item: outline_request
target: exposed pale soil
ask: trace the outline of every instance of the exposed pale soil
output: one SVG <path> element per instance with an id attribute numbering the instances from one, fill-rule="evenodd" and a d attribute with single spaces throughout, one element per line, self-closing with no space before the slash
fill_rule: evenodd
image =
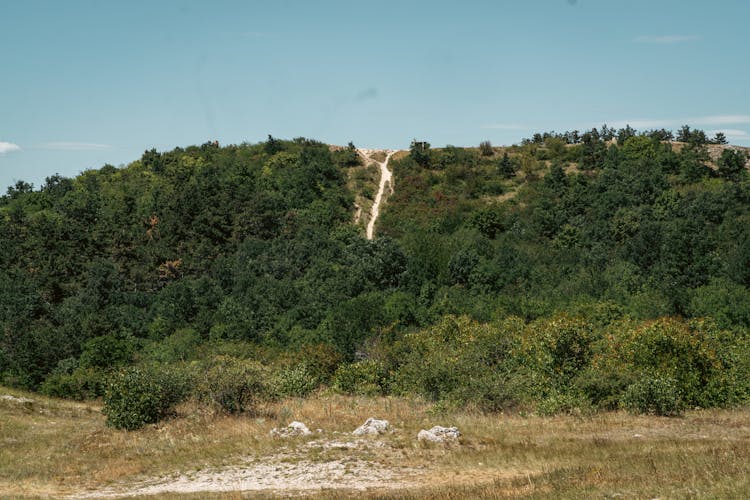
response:
<path id="1" fill-rule="evenodd" d="M 379 166 L 381 173 L 379 188 L 372 206 L 370 219 L 367 226 L 366 233 L 367 239 L 373 239 L 374 235 L 374 229 L 375 225 L 386 188 L 393 192 L 392 174 L 388 169 L 388 163 L 390 159 L 397 151 L 395 150 L 389 150 L 385 151 L 386 155 L 384 161 L 381 162 L 377 161 L 378 153 L 382 153 L 382 150 L 358 149 L 359 152 L 365 160 L 374 162 Z"/>
<path id="2" fill-rule="evenodd" d="M 408 488 L 421 484 L 415 479 L 424 472 L 415 468 L 386 464 L 394 451 L 385 442 L 364 438 L 355 439 L 345 436 L 340 438 L 312 440 L 296 448 L 286 447 L 274 455 L 244 458 L 242 463 L 228 467 L 197 470 L 113 486 L 108 488 L 71 495 L 66 498 L 116 498 L 167 494 L 188 494 L 244 491 L 289 496 L 305 494 L 328 489 L 363 491 L 370 489 L 384 490 Z M 365 459 L 360 456 L 377 456 L 379 459 Z"/>

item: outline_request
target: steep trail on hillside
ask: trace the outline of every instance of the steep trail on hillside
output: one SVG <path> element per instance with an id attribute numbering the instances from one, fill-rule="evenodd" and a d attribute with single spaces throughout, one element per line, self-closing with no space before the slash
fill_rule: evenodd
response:
<path id="1" fill-rule="evenodd" d="M 380 207 L 386 187 L 393 191 L 392 173 L 388 169 L 388 163 L 391 157 L 398 150 L 385 150 L 386 158 L 382 163 L 372 158 L 373 154 L 382 150 L 357 149 L 366 161 L 371 161 L 379 165 L 381 176 L 378 191 L 371 209 L 371 213 L 366 230 L 366 235 L 367 239 L 373 240 L 375 223 L 379 215 Z"/>

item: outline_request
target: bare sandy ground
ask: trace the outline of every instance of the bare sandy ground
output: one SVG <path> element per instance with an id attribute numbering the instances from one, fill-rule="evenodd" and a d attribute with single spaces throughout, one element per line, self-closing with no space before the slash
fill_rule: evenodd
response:
<path id="1" fill-rule="evenodd" d="M 371 439 L 339 440 L 318 439 L 307 443 L 295 449 L 284 449 L 276 455 L 244 458 L 244 462 L 234 466 L 177 473 L 168 476 L 148 479 L 67 496 L 72 499 L 99 498 L 122 498 L 138 496 L 157 496 L 161 494 L 190 494 L 232 492 L 261 493 L 287 497 L 331 489 L 359 491 L 409 488 L 418 485 L 417 476 L 425 472 L 407 467 L 397 467 L 359 458 L 355 454 L 389 446 L 383 442 Z M 334 451 L 336 458 L 320 460 L 322 454 Z"/>
<path id="2" fill-rule="evenodd" d="M 391 156 L 397 152 L 397 150 L 386 150 L 386 159 L 382 162 L 378 162 L 371 157 L 375 152 L 382 150 L 357 149 L 366 161 L 371 161 L 379 165 L 381 173 L 379 188 L 372 206 L 370 219 L 366 229 L 366 235 L 367 239 L 373 239 L 374 235 L 374 229 L 375 225 L 386 188 L 393 190 L 392 175 L 387 166 Z"/>

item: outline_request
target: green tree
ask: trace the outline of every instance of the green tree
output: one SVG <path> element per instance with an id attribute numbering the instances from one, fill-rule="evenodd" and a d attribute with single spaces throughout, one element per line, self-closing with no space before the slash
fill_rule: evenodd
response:
<path id="1" fill-rule="evenodd" d="M 417 141 L 415 138 L 410 145 L 410 154 L 413 160 L 419 165 L 424 168 L 428 168 L 430 165 L 431 156 L 430 158 L 430 143 L 423 141 Z"/>
<path id="2" fill-rule="evenodd" d="M 742 151 L 730 149 L 724 149 L 718 161 L 718 175 L 729 180 L 738 180 L 744 171 L 747 160 L 746 154 Z"/>
<path id="3" fill-rule="evenodd" d="M 727 139 L 724 133 L 722 132 L 717 132 L 714 137 L 711 141 L 712 144 L 717 144 L 724 145 L 728 143 Z"/>
<path id="4" fill-rule="evenodd" d="M 499 161 L 497 165 L 497 171 L 500 176 L 506 179 L 510 179 L 515 175 L 518 169 L 518 166 L 516 162 L 510 158 L 507 152 L 504 152 L 503 156 Z"/>

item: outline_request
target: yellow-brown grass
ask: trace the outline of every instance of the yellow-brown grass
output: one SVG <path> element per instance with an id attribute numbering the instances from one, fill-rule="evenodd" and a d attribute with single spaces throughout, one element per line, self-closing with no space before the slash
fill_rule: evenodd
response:
<path id="1" fill-rule="evenodd" d="M 359 496 L 378 498 L 503 498 L 521 496 L 535 498 L 577 498 L 597 496 L 739 498 L 750 493 L 750 415 L 747 410 L 692 411 L 682 418 L 638 417 L 619 412 L 582 416 L 541 417 L 513 415 L 485 415 L 461 412 L 435 416 L 425 402 L 394 398 L 362 398 L 323 394 L 304 400 L 287 400 L 262 407 L 256 415 L 233 416 L 217 415 L 190 404 L 179 408 L 179 417 L 131 433 L 107 428 L 96 404 L 71 403 L 2 389 L 0 393 L 35 399 L 30 405 L 0 399 L 0 497 L 58 495 L 113 485 L 126 485 L 137 480 L 185 471 L 215 468 L 276 456 L 283 447 L 289 459 L 317 462 L 358 458 L 386 468 L 409 468 L 409 478 L 415 485 L 399 490 L 386 489 L 363 492 L 326 490 L 314 496 L 321 498 Z M 305 447 L 313 439 L 352 439 L 349 433 L 370 416 L 388 419 L 398 431 L 378 438 L 386 445 L 352 449 Z M 422 446 L 414 439 L 419 430 L 435 425 L 457 425 L 463 434 L 460 446 Z M 269 430 L 299 419 L 313 429 L 325 429 L 324 435 L 303 439 L 281 441 L 271 438 Z M 237 498 L 237 492 L 230 495 L 201 492 L 193 498 Z"/>

